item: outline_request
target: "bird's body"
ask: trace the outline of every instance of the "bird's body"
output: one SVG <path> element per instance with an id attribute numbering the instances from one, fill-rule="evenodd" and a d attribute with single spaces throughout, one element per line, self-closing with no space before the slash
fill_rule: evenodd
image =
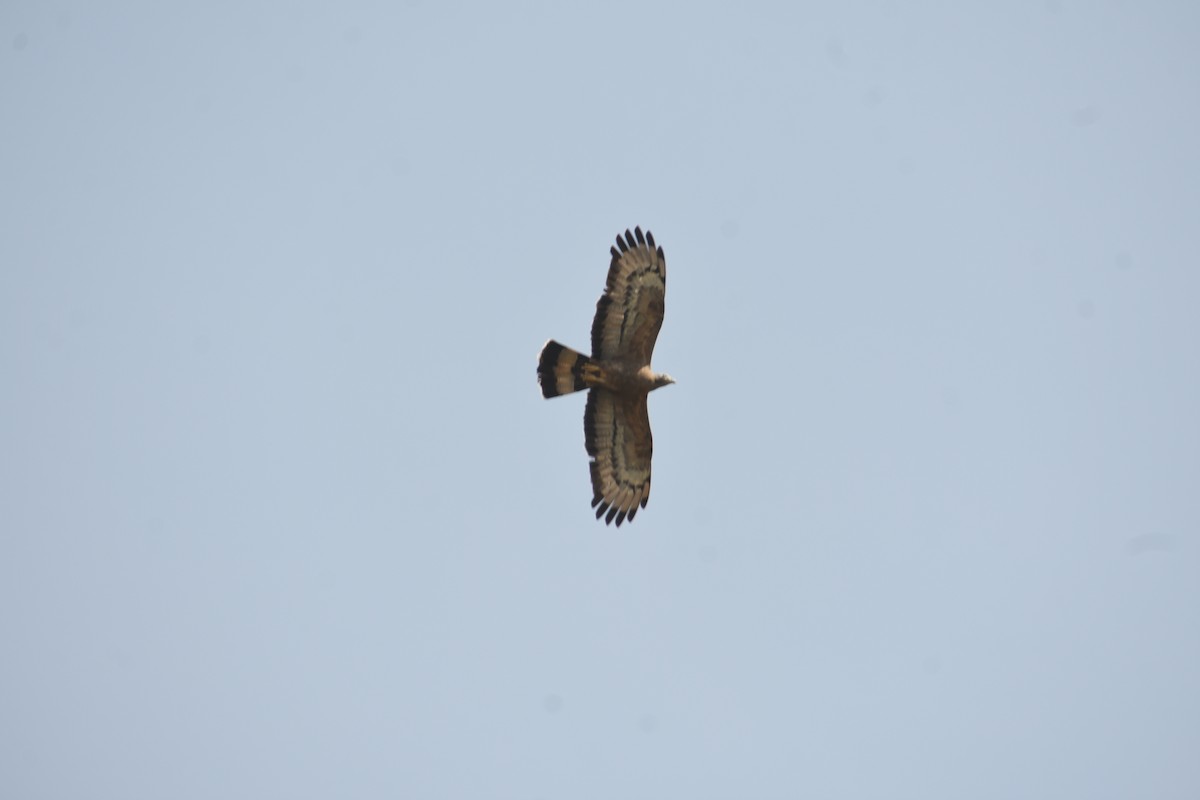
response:
<path id="1" fill-rule="evenodd" d="M 664 312 L 666 265 L 662 249 L 655 244 L 653 236 L 638 229 L 617 237 L 604 294 L 599 299 L 592 329 L 592 353 L 590 357 L 550 340 L 539 354 L 538 377 L 545 398 L 589 389 L 585 417 L 585 445 L 590 458 L 594 508 L 598 519 L 607 513 L 606 522 L 632 520 L 639 508 L 644 508 L 649 498 L 652 440 L 646 402 L 648 392 L 674 382 L 668 375 L 654 373 L 649 364 Z"/>

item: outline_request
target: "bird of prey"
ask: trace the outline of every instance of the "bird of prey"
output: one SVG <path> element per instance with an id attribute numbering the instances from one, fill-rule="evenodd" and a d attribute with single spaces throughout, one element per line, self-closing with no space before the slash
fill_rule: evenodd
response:
<path id="1" fill-rule="evenodd" d="M 605 517 L 605 523 L 632 521 L 639 507 L 644 508 L 648 502 L 651 478 L 652 438 L 647 408 L 648 392 L 675 382 L 669 375 L 653 373 L 650 366 L 652 352 L 663 321 L 666 271 L 665 255 L 650 233 L 637 229 L 616 237 L 604 293 L 599 300 L 592 328 L 592 353 L 589 357 L 550 339 L 539 354 L 537 373 L 544 398 L 549 398 L 588 389 L 584 428 L 597 519 Z"/>

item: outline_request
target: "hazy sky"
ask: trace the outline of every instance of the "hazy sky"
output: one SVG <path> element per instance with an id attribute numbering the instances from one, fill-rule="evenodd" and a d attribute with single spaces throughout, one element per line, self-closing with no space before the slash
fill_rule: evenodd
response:
<path id="1" fill-rule="evenodd" d="M 329 3 L 4 2 L 0 3 L 0 786 L 4 798 L 1062 798 L 1197 798 L 1200 789 L 1200 6 L 1190 3 Z M 592 519 L 580 396 L 542 400 L 534 360 L 548 337 L 585 350 L 614 235 L 635 224 L 652 230 L 669 259 L 667 314 L 653 364 L 679 381 L 653 395 L 654 495 L 635 521 L 616 531 Z"/>

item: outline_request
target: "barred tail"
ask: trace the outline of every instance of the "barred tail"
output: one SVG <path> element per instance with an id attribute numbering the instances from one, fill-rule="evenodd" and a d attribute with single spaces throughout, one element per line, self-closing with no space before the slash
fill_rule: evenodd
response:
<path id="1" fill-rule="evenodd" d="M 544 346 L 539 356 L 537 374 L 544 398 L 549 398 L 582 390 L 596 384 L 600 373 L 598 366 L 590 358 L 551 339 Z"/>

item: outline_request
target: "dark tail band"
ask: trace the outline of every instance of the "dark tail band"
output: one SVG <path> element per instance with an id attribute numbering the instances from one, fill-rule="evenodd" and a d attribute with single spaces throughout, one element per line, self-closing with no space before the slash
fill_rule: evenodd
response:
<path id="1" fill-rule="evenodd" d="M 539 356 L 537 372 L 544 398 L 550 398 L 586 389 L 588 385 L 584 379 L 584 369 L 592 363 L 590 358 L 555 341 L 549 340 L 543 348 Z"/>

